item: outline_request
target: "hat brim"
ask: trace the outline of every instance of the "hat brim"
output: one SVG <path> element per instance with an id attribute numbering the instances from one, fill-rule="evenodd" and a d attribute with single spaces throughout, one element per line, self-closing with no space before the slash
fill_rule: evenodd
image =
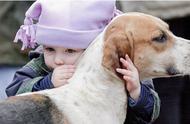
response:
<path id="1" fill-rule="evenodd" d="M 46 45 L 51 46 L 61 46 L 67 48 L 79 48 L 83 49 L 87 48 L 92 41 L 105 29 L 103 28 L 95 30 L 85 30 L 81 31 L 75 30 L 62 29 L 47 27 L 48 26 L 37 25 L 36 38 L 38 44 Z"/>

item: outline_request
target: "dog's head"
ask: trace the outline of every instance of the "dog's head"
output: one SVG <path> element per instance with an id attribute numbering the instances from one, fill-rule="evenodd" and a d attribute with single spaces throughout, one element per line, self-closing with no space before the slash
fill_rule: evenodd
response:
<path id="1" fill-rule="evenodd" d="M 190 42 L 184 39 L 176 37 L 169 29 L 169 26 L 163 21 L 159 18 L 144 14 L 140 13 L 127 13 L 129 14 L 124 14 L 114 19 L 108 26 L 105 31 L 104 39 L 104 43 L 103 66 L 112 71 L 116 73 L 115 69 L 118 67 L 121 67 L 121 63 L 119 62 L 119 58 L 124 57 L 127 53 L 131 59 L 134 63 L 138 70 L 140 74 L 141 79 L 165 76 L 175 75 L 181 73 L 190 73 L 185 70 L 190 70 L 190 64 L 188 64 L 190 52 Z"/>

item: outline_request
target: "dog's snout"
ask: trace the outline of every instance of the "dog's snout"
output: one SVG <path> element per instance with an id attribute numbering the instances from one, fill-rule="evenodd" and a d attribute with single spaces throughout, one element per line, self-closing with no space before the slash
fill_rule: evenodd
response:
<path id="1" fill-rule="evenodd" d="M 169 75 L 176 75 L 181 73 L 176 69 L 174 68 L 176 67 L 171 66 L 166 69 L 166 70 Z"/>

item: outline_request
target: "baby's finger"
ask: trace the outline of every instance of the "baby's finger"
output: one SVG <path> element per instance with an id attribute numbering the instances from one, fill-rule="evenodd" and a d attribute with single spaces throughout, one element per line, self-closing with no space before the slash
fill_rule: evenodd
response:
<path id="1" fill-rule="evenodd" d="M 124 69 L 117 68 L 116 71 L 121 74 L 127 76 L 131 76 L 132 75 L 131 71 Z"/>
<path id="2" fill-rule="evenodd" d="M 125 56 L 126 61 L 130 63 L 132 66 L 133 64 L 133 63 L 129 57 L 127 53 Z"/>
<path id="3" fill-rule="evenodd" d="M 126 60 L 122 58 L 120 58 L 120 60 L 124 67 L 129 70 L 133 70 L 132 69 L 130 62 L 129 62 Z"/>
<path id="4" fill-rule="evenodd" d="M 128 68 L 128 64 L 126 60 L 122 58 L 120 58 L 120 62 L 122 63 L 124 67 Z"/>
<path id="5" fill-rule="evenodd" d="M 60 79 L 68 79 L 72 77 L 73 75 L 73 73 L 64 73 L 63 75 L 62 73 L 62 78 Z"/>
<path id="6" fill-rule="evenodd" d="M 75 69 L 68 69 L 62 68 L 64 69 L 60 69 L 59 72 L 60 74 L 67 73 L 74 73 L 75 71 Z"/>
<path id="7" fill-rule="evenodd" d="M 129 76 L 125 76 L 127 75 L 123 76 L 123 78 L 129 82 L 132 82 L 132 78 Z"/>
<path id="8" fill-rule="evenodd" d="M 73 65 L 61 65 L 60 68 L 65 69 L 74 69 L 77 68 Z"/>
<path id="9" fill-rule="evenodd" d="M 63 79 L 61 82 L 61 84 L 62 86 L 66 84 L 68 84 L 68 80 L 67 82 L 68 79 Z"/>

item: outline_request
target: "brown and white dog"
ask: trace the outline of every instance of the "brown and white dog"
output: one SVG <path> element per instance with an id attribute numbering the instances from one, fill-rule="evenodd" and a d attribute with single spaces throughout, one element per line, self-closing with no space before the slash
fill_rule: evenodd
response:
<path id="1" fill-rule="evenodd" d="M 166 76 L 189 73 L 190 71 L 190 42 L 184 39 L 175 36 L 170 32 L 169 27 L 165 22 L 155 17 L 140 13 L 127 13 L 119 16 L 112 20 L 110 24 L 106 28 L 104 32 L 97 37 L 84 53 L 78 62 L 76 71 L 72 78 L 70 79 L 68 84 L 59 88 L 32 93 L 24 94 L 20 96 L 12 97 L 4 101 L 0 102 L 0 123 L 3 124 L 78 124 L 123 124 L 125 120 L 127 107 L 127 97 L 123 81 L 115 70 L 116 68 L 122 66 L 118 59 L 128 54 L 139 71 L 141 80 L 155 77 Z"/>

